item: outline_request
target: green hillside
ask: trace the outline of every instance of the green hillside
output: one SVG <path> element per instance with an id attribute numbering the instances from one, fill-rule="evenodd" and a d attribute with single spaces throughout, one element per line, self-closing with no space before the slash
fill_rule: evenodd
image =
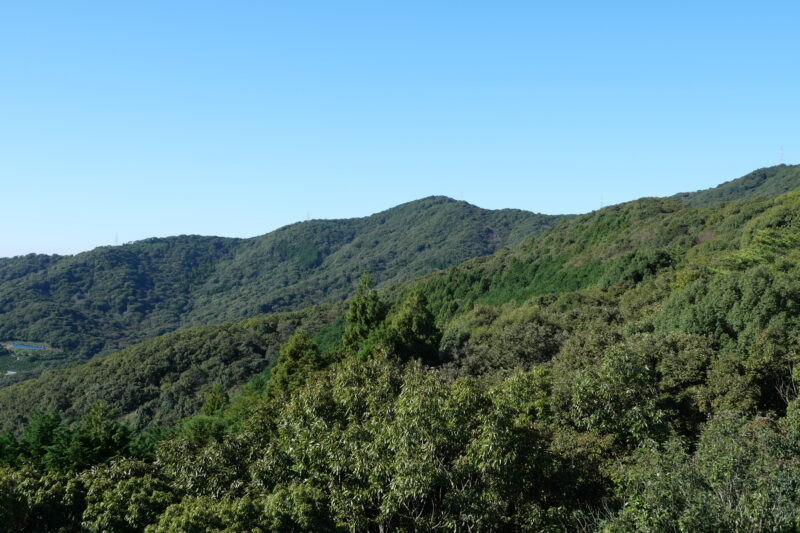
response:
<path id="1" fill-rule="evenodd" d="M 693 207 L 699 207 L 729 201 L 733 201 L 782 194 L 800 188 L 800 165 L 782 165 L 769 167 L 756 170 L 740 178 L 726 182 L 718 186 L 709 189 L 692 192 L 680 193 L 672 197 L 677 201 Z"/>
<path id="2" fill-rule="evenodd" d="M 3 389 L 0 395 L 0 429 L 19 429 L 33 410 L 57 411 L 70 418 L 86 414 L 96 402 L 101 400 L 136 428 L 151 425 L 170 425 L 199 411 L 213 384 L 227 391 L 240 385 L 266 369 L 275 359 L 279 349 L 298 327 L 314 333 L 343 314 L 339 308 L 328 305 L 290 313 L 266 315 L 236 323 L 195 327 L 169 333 L 122 350 L 107 357 L 97 358 L 83 364 L 49 373 Z"/>
<path id="3" fill-rule="evenodd" d="M 594 286 L 606 290 L 620 283 L 637 283 L 663 268 L 689 268 L 688 272 L 710 267 L 704 263 L 718 256 L 726 257 L 725 261 L 740 260 L 745 263 L 766 260 L 748 248 L 738 249 L 752 237 L 741 232 L 773 201 L 768 199 L 720 207 L 693 209 L 667 199 L 641 199 L 580 216 L 546 232 L 530 236 L 517 245 L 411 281 L 385 285 L 382 291 L 389 300 L 396 300 L 413 288 L 426 294 L 439 324 L 447 324 L 456 317 L 469 313 L 478 305 L 522 304 L 539 298 Z M 120 367 L 154 369 L 141 359 L 157 357 L 175 339 L 187 338 L 182 333 L 132 348 L 105 361 L 56 373 L 0 393 L 0 427 L 16 427 L 29 406 L 28 398 L 37 398 L 35 405 L 74 414 L 84 413 L 92 401 L 82 393 L 89 384 L 104 383 L 109 391 L 118 386 L 124 389 L 127 372 Z M 188 413 L 150 414 L 139 406 L 154 401 L 152 397 L 128 391 L 125 402 L 116 401 L 117 394 L 107 393 L 107 399 L 117 412 L 135 416 L 137 425 L 176 420 Z M 156 372 L 140 378 L 148 382 L 158 381 L 161 387 L 170 387 L 181 375 Z M 263 364 L 222 383 L 226 390 L 235 388 L 263 368 Z M 211 380 L 204 378 L 190 393 L 196 396 Z M 232 294 L 246 298 L 240 291 L 222 292 L 226 299 Z M 417 212 L 408 205 L 399 207 L 410 213 Z M 33 390 L 49 391 L 46 395 L 30 394 Z M 16 380 L 17 376 L 6 376 L 7 384 Z M 199 337 L 205 334 L 201 329 L 193 332 Z M 213 357 L 213 353 L 206 353 L 198 358 Z M 730 268 L 724 263 L 713 268 Z M 450 201 L 452 208 L 460 204 Z"/>
<path id="4" fill-rule="evenodd" d="M 351 295 L 360 276 L 368 272 L 378 286 L 389 285 L 457 264 L 473 257 L 489 254 L 505 246 L 516 244 L 529 235 L 545 230 L 566 217 L 541 215 L 513 209 L 490 211 L 444 197 L 431 197 L 402 205 L 366 218 L 335 221 L 312 221 L 295 224 L 264 236 L 249 240 L 238 249 L 236 255 L 219 263 L 214 274 L 195 293 L 195 302 L 185 321 L 189 323 L 207 322 L 212 319 L 238 319 L 260 313 L 295 309 L 323 301 L 339 300 Z"/>
<path id="5" fill-rule="evenodd" d="M 0 418 L 22 428 L 15 434 L 0 434 L 0 505 L 4 522 L 17 530 L 162 531 L 597 531 L 698 531 L 793 531 L 800 522 L 800 424 L 796 374 L 800 317 L 800 192 L 696 208 L 667 199 L 642 199 L 578 217 L 501 252 L 375 292 L 363 284 L 344 313 L 335 307 L 171 334 L 88 364 L 0 390 Z M 161 436 L 121 424 L 126 420 L 171 422 L 196 411 Z M 272 369 L 238 390 L 249 365 L 261 370 L 286 338 Z M 145 408 L 128 398 L 145 390 Z M 25 416 L 39 407 L 56 411 Z"/>
<path id="6" fill-rule="evenodd" d="M 669 199 L 641 199 L 576 217 L 491 255 L 374 290 L 364 280 L 349 302 L 168 334 L 104 358 L 0 389 L 0 420 L 14 433 L 0 433 L 0 523 L 12 530 L 61 531 L 537 531 L 706 531 L 791 532 L 800 525 L 800 360 L 800 191 L 694 207 Z"/>
<path id="7" fill-rule="evenodd" d="M 266 312 L 293 310 L 320 302 L 341 300 L 351 294 L 360 275 L 368 271 L 378 284 L 395 283 L 493 251 L 553 225 L 560 217 L 540 215 L 517 210 L 490 211 L 443 197 L 433 197 L 401 205 L 365 218 L 327 221 L 315 220 L 291 225 L 263 236 L 247 239 L 189 236 L 145 240 L 117 247 L 105 247 L 73 256 L 27 256 L 0 260 L 0 340 L 33 339 L 50 344 L 73 356 L 87 358 L 183 327 L 242 319 Z"/>
<path id="8" fill-rule="evenodd" d="M 771 230 L 756 229 L 768 225 L 772 212 L 790 211 L 796 196 L 792 195 L 695 210 L 668 199 L 645 199 L 609 207 L 568 221 L 541 234 L 531 236 L 517 245 L 411 281 L 388 286 L 380 291 L 391 302 L 414 290 L 425 294 L 438 324 L 446 330 L 445 339 L 464 328 L 468 337 L 473 325 L 468 317 L 480 309 L 524 306 L 536 302 L 551 302 L 559 295 L 589 288 L 608 295 L 635 287 L 662 271 L 681 271 L 681 276 L 691 280 L 705 272 L 725 272 L 769 262 L 793 249 L 793 237 L 772 236 Z M 191 368 L 219 366 L 214 350 L 199 348 L 208 336 L 218 337 L 220 325 L 170 334 L 127 349 L 108 358 L 50 374 L 0 391 L 0 418 L 5 428 L 16 427 L 33 405 L 74 415 L 85 413 L 95 399 L 104 398 L 119 413 L 134 417 L 138 425 L 176 420 L 194 411 L 152 413 L 152 406 L 144 410 L 140 407 L 162 401 L 163 394 L 143 394 L 136 390 L 140 383 L 155 384 L 170 395 L 177 381 L 184 379 L 182 372 L 168 371 L 147 361 L 169 358 L 176 349 L 173 345 L 187 342 L 201 353 L 191 355 Z M 207 372 L 186 393 L 195 409 L 199 409 L 198 396 L 214 380 L 230 391 L 264 368 L 269 356 L 247 371 L 219 380 Z M 306 312 L 317 318 L 304 328 L 312 332 L 337 320 L 343 313 L 312 306 Z M 252 323 L 287 319 L 270 315 L 224 327 L 252 331 Z M 244 352 L 232 357 L 240 364 L 252 364 L 253 353 Z M 454 364 L 448 346 L 442 346 L 442 356 L 451 368 Z M 268 343 L 274 352 L 281 342 L 257 336 L 258 343 Z M 237 337 L 225 337 L 227 349 L 236 351 Z M 492 367 L 490 362 L 470 356 L 471 363 Z M 106 391 L 101 395 L 85 393 L 100 386 Z M 659 293 L 650 288 L 655 303 Z M 193 349 L 183 347 L 176 350 L 189 353 Z M 286 334 L 277 338 L 285 342 Z"/>
<path id="9" fill-rule="evenodd" d="M 369 217 L 330 221 L 316 220 L 294 224 L 260 237 L 245 239 L 187 236 L 147 240 L 116 247 L 105 247 L 73 256 L 32 255 L 0 260 L 0 341 L 35 340 L 63 350 L 63 358 L 19 368 L 16 375 L 0 376 L 0 384 L 25 379 L 44 368 L 112 351 L 176 329 L 242 319 L 264 313 L 291 311 L 321 302 L 341 300 L 352 294 L 358 276 L 369 272 L 379 288 L 393 286 L 427 273 L 455 265 L 471 258 L 485 256 L 557 224 L 563 217 L 539 215 L 517 210 L 490 211 L 443 197 L 433 197 L 401 205 Z M 694 207 L 784 193 L 800 185 L 800 167 L 783 165 L 759 170 L 710 190 L 676 195 L 673 199 Z M 547 276 L 556 275 L 557 263 L 537 262 L 537 288 Z M 586 262 L 585 276 L 597 276 L 597 271 Z M 0 366 L 13 370 L 11 361 L 0 361 Z M 576 276 L 574 289 L 582 283 Z"/>

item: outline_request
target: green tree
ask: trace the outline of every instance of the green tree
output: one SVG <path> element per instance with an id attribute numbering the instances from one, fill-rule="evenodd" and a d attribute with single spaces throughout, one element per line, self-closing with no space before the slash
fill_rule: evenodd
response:
<path id="1" fill-rule="evenodd" d="M 418 358 L 428 364 L 435 364 L 438 359 L 439 345 L 442 335 L 435 323 L 435 319 L 429 307 L 427 298 L 420 291 L 412 291 L 392 313 L 389 322 L 389 335 L 396 353 L 404 360 Z"/>
<path id="2" fill-rule="evenodd" d="M 740 531 L 754 532 L 795 531 L 800 517 L 800 462 L 796 443 L 780 430 L 772 420 L 761 418 L 749 420 L 731 413 L 723 413 L 712 420 L 704 429 L 693 453 L 687 443 L 673 439 L 662 445 L 651 443 L 637 450 L 630 461 L 621 468 L 618 478 L 618 492 L 624 504 L 618 516 L 607 524 L 606 532 L 639 531 L 643 532 L 664 531 L 697 532 Z"/>
<path id="3" fill-rule="evenodd" d="M 22 531 L 41 532 L 63 532 L 80 531 L 80 517 L 85 504 L 85 488 L 81 480 L 72 474 L 25 465 L 19 469 L 0 468 L 0 530 L 12 532 Z"/>
<path id="4" fill-rule="evenodd" d="M 607 349 L 599 365 L 590 367 L 579 373 L 574 380 L 571 402 L 571 418 L 576 426 L 585 430 L 595 430 L 613 437 L 620 446 L 631 448 L 649 438 L 662 438 L 668 434 L 668 423 L 667 414 L 661 406 L 656 369 L 657 361 L 651 352 L 637 350 L 635 346 L 624 345 Z"/>
<path id="5" fill-rule="evenodd" d="M 20 448 L 19 444 L 15 436 L 9 432 L 0 433 L 0 465 L 4 464 L 13 466 L 17 464 Z"/>
<path id="6" fill-rule="evenodd" d="M 336 527 L 330 514 L 327 497 L 319 487 L 304 483 L 294 483 L 285 487 L 281 487 L 256 502 L 259 513 L 258 521 L 260 526 L 266 531 L 285 532 L 295 531 L 300 532 L 316 532 L 321 533 L 342 531 Z"/>
<path id="7" fill-rule="evenodd" d="M 21 451 L 25 458 L 36 464 L 42 464 L 50 461 L 58 444 L 64 445 L 63 436 L 65 430 L 61 418 L 54 412 L 33 411 L 20 437 L 20 445 Z"/>
<path id="8" fill-rule="evenodd" d="M 116 421 L 114 415 L 109 406 L 105 402 L 99 401 L 94 404 L 88 414 L 78 420 L 74 427 L 70 429 L 62 427 L 57 433 L 54 445 L 50 447 L 48 453 L 45 457 L 45 462 L 49 467 L 64 470 L 83 469 L 91 466 L 128 453 L 131 436 L 130 429 Z"/>
<path id="9" fill-rule="evenodd" d="M 209 416 L 211 415 L 218 414 L 229 402 L 228 395 L 224 392 L 219 384 L 214 384 L 210 391 L 206 396 L 206 399 L 201 411 L 204 414 Z"/>
<path id="10" fill-rule="evenodd" d="M 313 372 L 322 368 L 322 362 L 317 345 L 302 331 L 297 331 L 281 349 L 277 362 L 271 373 L 268 388 L 270 395 L 283 396 L 290 393 L 304 383 Z"/>
<path id="11" fill-rule="evenodd" d="M 350 301 L 345 317 L 346 323 L 342 341 L 345 347 L 351 350 L 357 351 L 367 339 L 383 322 L 387 313 L 387 306 L 380 298 L 375 290 L 371 289 L 371 278 L 366 274 L 361 277 L 356 293 Z"/>
<path id="12" fill-rule="evenodd" d="M 82 477 L 87 488 L 85 509 L 82 515 L 82 527 L 89 531 L 98 533 L 112 531 L 116 533 L 131 533 L 143 531 L 146 526 L 154 522 L 167 506 L 174 502 L 175 498 L 166 482 L 160 477 L 155 468 L 142 462 L 128 459 L 120 459 L 101 467 L 97 467 L 85 472 Z"/>
<path id="13" fill-rule="evenodd" d="M 170 533 L 174 532 L 191 533 L 237 533 L 247 531 L 255 531 L 257 511 L 250 499 L 220 500 L 207 497 L 198 498 L 186 498 L 179 502 L 169 506 L 159 517 L 157 522 L 148 526 L 145 530 L 146 533 Z"/>

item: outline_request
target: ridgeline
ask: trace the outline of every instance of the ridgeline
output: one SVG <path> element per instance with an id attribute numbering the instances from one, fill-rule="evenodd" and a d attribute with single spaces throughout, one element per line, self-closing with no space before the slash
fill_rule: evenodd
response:
<path id="1" fill-rule="evenodd" d="M 794 531 L 800 523 L 800 398 L 797 385 L 800 348 L 800 192 L 791 185 L 796 167 L 763 170 L 692 197 L 636 200 L 569 219 L 499 250 L 413 279 L 396 278 L 376 292 L 365 277 L 349 301 L 171 333 L 84 364 L 0 389 L 0 422 L 11 431 L 0 435 L 0 524 L 13 530 L 62 531 L 469 531 Z"/>
<path id="2" fill-rule="evenodd" d="M 540 215 L 519 210 L 486 210 L 444 197 L 432 197 L 407 203 L 365 218 L 338 220 L 314 220 L 291 225 L 265 235 L 249 239 L 190 236 L 150 239 L 116 247 L 103 247 L 73 256 L 30 255 L 0 260 L 0 340 L 21 339 L 48 343 L 71 357 L 45 362 L 48 366 L 82 360 L 181 328 L 243 319 L 268 312 L 289 311 L 319 303 L 340 301 L 351 295 L 361 274 L 369 273 L 378 286 L 404 281 L 434 270 L 445 268 L 521 241 L 525 236 L 547 229 L 565 217 Z M 24 371 L 4 379 L 19 380 L 36 374 L 36 365 L 28 365 Z"/>

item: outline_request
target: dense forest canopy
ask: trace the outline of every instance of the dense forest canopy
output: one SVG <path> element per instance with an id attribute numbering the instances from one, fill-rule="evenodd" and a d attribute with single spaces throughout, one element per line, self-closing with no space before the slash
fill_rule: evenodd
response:
<path id="1" fill-rule="evenodd" d="M 46 361 L 39 359 L 8 367 L 18 374 L 0 377 L 0 384 L 25 379 L 46 368 L 108 352 L 180 328 L 243 319 L 268 312 L 297 310 L 317 303 L 339 301 L 351 295 L 361 274 L 369 273 L 378 285 L 395 283 L 481 255 L 485 255 L 549 227 L 564 218 L 509 209 L 490 211 L 444 197 L 432 197 L 408 203 L 362 219 L 315 220 L 298 223 L 252 239 L 187 236 L 146 240 L 65 257 L 36 255 L 0 259 L 0 341 L 42 342 L 60 350 L 61 357 Z"/>
<path id="2" fill-rule="evenodd" d="M 7 431 L 0 435 L 0 527 L 12 531 L 333 531 L 568 531 L 641 532 L 796 531 L 800 528 L 800 410 L 798 360 L 800 345 L 800 192 L 754 197 L 749 194 L 698 207 L 671 199 L 641 199 L 576 217 L 493 254 L 379 289 L 366 275 L 345 305 L 331 304 L 172 333 L 74 368 L 63 369 L 0 390 L 0 419 Z"/>
<path id="3" fill-rule="evenodd" d="M 726 182 L 713 188 L 687 193 L 680 193 L 671 197 L 677 201 L 693 207 L 699 207 L 716 204 L 727 201 L 734 201 L 782 194 L 800 188 L 800 165 L 780 165 L 758 169 L 740 178 Z"/>
<path id="4" fill-rule="evenodd" d="M 87 413 L 97 401 L 103 401 L 131 425 L 138 428 L 156 424 L 172 424 L 199 411 L 209 390 L 215 385 L 227 391 L 240 385 L 267 369 L 274 362 L 280 348 L 298 327 L 308 332 L 316 332 L 335 321 L 342 313 L 340 307 L 322 305 L 297 312 L 265 315 L 240 322 L 191 328 L 167 334 L 74 367 L 48 373 L 3 389 L 4 394 L 0 400 L 0 429 L 16 429 L 23 423 L 32 410 L 57 411 L 70 417 Z"/>

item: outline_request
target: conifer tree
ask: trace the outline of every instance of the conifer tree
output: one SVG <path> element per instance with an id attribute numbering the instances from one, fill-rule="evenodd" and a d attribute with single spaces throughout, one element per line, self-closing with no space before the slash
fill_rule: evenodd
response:
<path id="1" fill-rule="evenodd" d="M 311 373 L 322 367 L 319 349 L 315 343 L 302 331 L 297 331 L 281 349 L 278 361 L 272 372 L 269 385 L 270 395 L 286 395 L 303 384 Z"/>
<path id="2" fill-rule="evenodd" d="M 228 395 L 224 392 L 219 384 L 215 384 L 206 397 L 205 403 L 202 408 L 202 413 L 210 416 L 219 413 L 229 402 Z"/>
<path id="3" fill-rule="evenodd" d="M 382 302 L 375 290 L 371 289 L 371 278 L 366 274 L 360 278 L 360 283 L 355 295 L 351 300 L 345 316 L 346 324 L 343 336 L 343 342 L 346 348 L 357 350 L 368 336 L 381 325 L 386 316 L 387 310 L 386 304 Z"/>
<path id="4" fill-rule="evenodd" d="M 427 299 L 421 291 L 413 291 L 404 299 L 391 318 L 390 332 L 395 351 L 402 359 L 419 358 L 424 362 L 430 364 L 434 363 L 437 359 L 441 333 L 437 327 Z"/>

